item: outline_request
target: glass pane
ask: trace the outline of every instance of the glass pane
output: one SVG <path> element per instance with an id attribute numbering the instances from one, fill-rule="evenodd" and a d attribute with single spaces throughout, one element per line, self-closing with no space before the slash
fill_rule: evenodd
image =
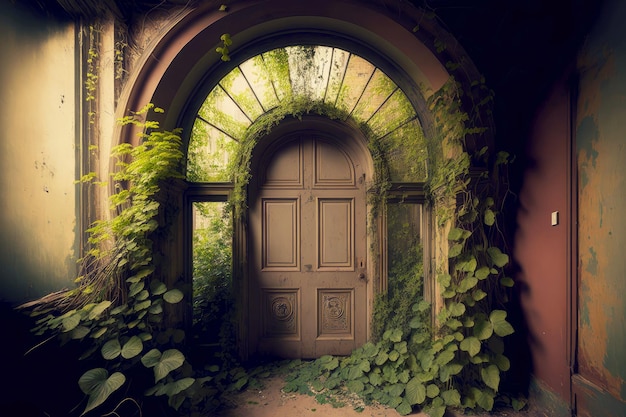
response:
<path id="1" fill-rule="evenodd" d="M 364 59 L 355 55 L 351 55 L 341 89 L 338 100 L 337 106 L 349 113 L 352 112 L 357 102 L 361 96 L 375 69 L 373 65 Z"/>
<path id="2" fill-rule="evenodd" d="M 231 181 L 228 165 L 231 157 L 236 151 L 239 144 L 229 136 L 202 120 L 196 119 L 193 128 L 188 151 L 187 180 L 195 182 L 224 182 Z"/>
<path id="3" fill-rule="evenodd" d="M 232 267 L 232 225 L 225 202 L 196 202 L 192 204 L 193 212 L 192 244 L 193 264 L 193 320 L 194 336 L 200 344 L 210 344 L 219 342 L 220 327 L 229 313 L 230 306 Z"/>
<path id="4" fill-rule="evenodd" d="M 389 166 L 390 180 L 396 182 L 424 182 L 427 178 L 427 146 L 423 131 L 418 120 L 414 120 L 395 130 L 381 139 L 381 145 L 386 155 Z"/>
<path id="5" fill-rule="evenodd" d="M 248 81 L 242 72 L 239 67 L 235 68 L 220 81 L 220 85 L 228 94 L 245 115 L 252 122 L 261 115 L 264 111 L 259 101 L 253 91 Z"/>
<path id="6" fill-rule="evenodd" d="M 423 250 L 422 241 L 422 212 L 423 206 L 419 204 L 402 203 L 400 204 L 389 204 L 387 212 L 388 287 L 387 296 L 389 311 L 392 312 L 386 325 L 387 329 L 396 327 L 402 328 L 405 332 L 409 331 L 407 317 L 413 317 L 412 306 L 423 298 L 424 292 Z"/>

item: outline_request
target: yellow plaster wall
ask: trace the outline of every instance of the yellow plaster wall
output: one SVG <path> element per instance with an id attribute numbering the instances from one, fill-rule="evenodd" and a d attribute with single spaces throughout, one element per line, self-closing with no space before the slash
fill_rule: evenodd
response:
<path id="1" fill-rule="evenodd" d="M 76 272 L 76 237 L 77 187 L 74 183 L 76 176 L 76 136 L 75 33 L 73 23 L 55 23 L 49 18 L 6 1 L 0 0 L 0 274 L 0 300 L 12 303 L 19 303 L 71 285 Z"/>

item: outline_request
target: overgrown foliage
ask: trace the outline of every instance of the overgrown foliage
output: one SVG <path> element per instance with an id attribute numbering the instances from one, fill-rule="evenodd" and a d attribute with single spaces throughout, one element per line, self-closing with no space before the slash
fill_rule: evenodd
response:
<path id="1" fill-rule="evenodd" d="M 381 341 L 364 345 L 347 358 L 325 356 L 300 369 L 291 378 L 285 389 L 297 391 L 315 390 L 319 395 L 330 395 L 346 389 L 359 395 L 367 401 L 375 401 L 394 408 L 405 416 L 418 407 L 432 417 L 443 416 L 447 408 L 491 411 L 498 400 L 519 410 L 525 403 L 524 399 L 512 398 L 499 392 L 500 382 L 511 364 L 504 351 L 504 338 L 514 332 L 504 308 L 507 298 L 507 290 L 514 282 L 505 272 L 510 257 L 506 254 L 497 220 L 505 195 L 498 188 L 499 178 L 509 161 L 507 153 L 500 153 L 490 160 L 486 147 L 472 156 L 465 152 L 462 141 L 468 135 L 481 133 L 481 129 L 465 125 L 468 117 L 459 107 L 459 88 L 453 79 L 431 98 L 429 105 L 440 137 L 432 138 L 438 142 L 440 160 L 435 159 L 428 184 L 431 203 L 436 212 L 438 233 L 448 237 L 448 261 L 437 266 L 437 279 L 443 301 L 440 306 L 432 306 L 416 294 L 404 323 L 394 322 L 392 318 L 397 312 L 388 306 L 406 303 L 406 296 L 391 286 L 393 292 L 386 308 L 379 308 L 378 315 L 390 314 L 386 317 L 378 317 L 377 321 L 384 320 L 385 325 Z M 471 175 L 471 165 L 483 167 L 479 175 Z M 431 314 L 436 314 L 435 327 L 431 327 Z M 306 382 L 298 377 L 301 372 L 308 375 Z M 414 282 L 419 282 L 419 274 L 412 274 Z M 493 168 L 491 172 L 485 168 L 490 162 Z M 403 236 L 389 236 L 390 241 Z"/>
<path id="2" fill-rule="evenodd" d="M 44 299 L 32 308 L 31 314 L 38 318 L 35 332 L 39 335 L 51 335 L 63 343 L 74 341 L 86 349 L 81 357 L 99 365 L 85 372 L 77 383 L 88 398 L 82 415 L 101 405 L 111 397 L 120 401 L 120 389 L 127 384 L 127 397 L 121 401 L 132 400 L 132 395 L 166 396 L 171 407 L 178 409 L 186 399 L 194 396 L 205 399 L 210 397 L 211 388 L 204 386 L 219 372 L 219 367 L 209 368 L 206 375 L 200 375 L 192 369 L 180 347 L 186 336 L 182 329 L 167 327 L 164 318 L 167 305 L 181 302 L 184 292 L 175 284 L 167 284 L 156 272 L 159 266 L 154 256 L 153 236 L 162 232 L 156 219 L 162 209 L 158 196 L 163 182 L 182 177 L 182 157 L 180 131 L 161 131 L 157 122 L 143 120 L 150 109 L 158 113 L 162 110 L 149 105 L 140 111 L 121 120 L 122 125 L 134 125 L 140 132 L 142 139 L 140 145 L 121 144 L 112 151 L 119 169 L 112 177 L 117 192 L 110 197 L 112 211 L 117 214 L 109 219 L 96 221 L 89 231 L 90 249 L 81 261 L 82 275 L 76 279 L 77 287 L 55 299 Z M 152 379 L 152 386 L 131 387 L 131 380 L 147 381 Z M 95 181 L 95 174 L 84 176 L 83 181 Z"/>

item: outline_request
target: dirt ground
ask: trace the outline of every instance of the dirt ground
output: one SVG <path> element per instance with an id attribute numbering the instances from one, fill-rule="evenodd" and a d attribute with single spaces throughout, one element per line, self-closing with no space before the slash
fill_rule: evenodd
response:
<path id="1" fill-rule="evenodd" d="M 294 393 L 286 393 L 281 390 L 285 383 L 281 376 L 274 376 L 263 381 L 263 388 L 249 389 L 231 397 L 232 408 L 224 410 L 214 417 L 349 417 L 401 417 L 394 409 L 386 408 L 382 406 L 366 406 L 356 399 L 341 399 L 346 404 L 342 407 L 334 407 L 329 403 L 321 404 L 312 396 Z M 417 417 L 427 417 L 423 412 L 411 415 Z"/>
<path id="2" fill-rule="evenodd" d="M 285 382 L 282 376 L 273 376 L 263 380 L 263 388 L 249 389 L 238 393 L 229 398 L 231 404 L 229 408 L 218 413 L 213 417 L 401 417 L 394 409 L 387 408 L 381 405 L 365 405 L 357 398 L 342 398 L 343 407 L 334 407 L 329 403 L 321 404 L 312 396 L 295 393 L 286 393 L 282 391 Z M 541 410 L 532 409 L 518 412 L 511 410 L 503 410 L 466 416 L 452 412 L 447 412 L 445 417 L 549 417 L 550 414 Z M 415 412 L 410 417 L 428 417 L 425 413 Z"/>

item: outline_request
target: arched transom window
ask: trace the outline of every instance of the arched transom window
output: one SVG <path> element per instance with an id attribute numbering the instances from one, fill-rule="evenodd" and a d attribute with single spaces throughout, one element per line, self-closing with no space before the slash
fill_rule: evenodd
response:
<path id="1" fill-rule="evenodd" d="M 335 117 L 352 120 L 360 126 L 369 140 L 377 143 L 386 158 L 391 182 L 425 182 L 427 175 L 427 152 L 422 129 L 416 111 L 404 92 L 379 68 L 360 56 L 335 47 L 298 45 L 273 49 L 250 58 L 236 66 L 212 89 L 198 110 L 191 135 L 188 154 L 187 179 L 192 182 L 232 182 L 228 168 L 229 162 L 246 136 L 248 129 L 263 116 L 303 101 L 320 104 L 334 111 Z M 413 144 L 409 149 L 407 143 Z"/>

